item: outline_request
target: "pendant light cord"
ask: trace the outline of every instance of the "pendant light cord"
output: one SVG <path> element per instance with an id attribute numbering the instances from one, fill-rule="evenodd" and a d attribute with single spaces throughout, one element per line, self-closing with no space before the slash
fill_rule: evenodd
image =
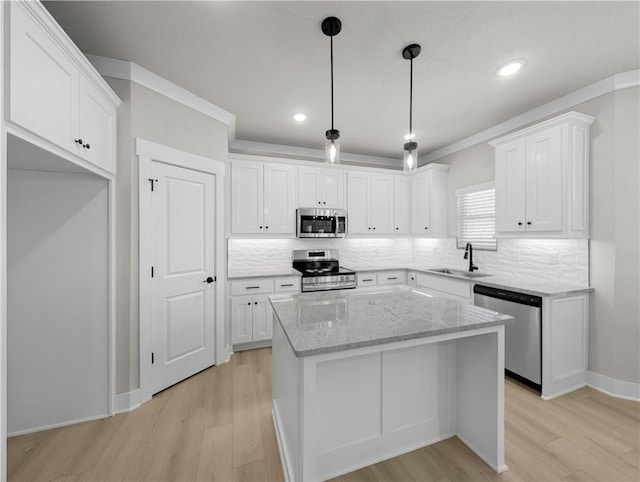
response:
<path id="1" fill-rule="evenodd" d="M 333 35 L 330 38 L 330 50 L 331 72 L 331 129 L 334 130 L 334 89 L 333 66 Z"/>
<path id="2" fill-rule="evenodd" d="M 411 58 L 410 61 L 410 122 L 409 139 L 410 143 L 413 140 L 412 135 L 413 134 L 412 129 L 412 93 L 413 65 L 413 58 Z"/>

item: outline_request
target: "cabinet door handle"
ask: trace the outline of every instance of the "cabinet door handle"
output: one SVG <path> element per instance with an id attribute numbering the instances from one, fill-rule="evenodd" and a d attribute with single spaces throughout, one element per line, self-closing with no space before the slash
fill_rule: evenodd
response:
<path id="1" fill-rule="evenodd" d="M 279 286 L 284 287 L 291 287 L 295 285 L 292 283 L 288 283 L 290 284 L 282 284 Z"/>
<path id="2" fill-rule="evenodd" d="M 86 143 L 88 144 L 83 144 L 82 147 L 88 149 L 90 149 L 90 144 Z"/>
<path id="3" fill-rule="evenodd" d="M 81 138 L 77 139 L 75 139 L 74 142 L 81 145 L 83 144 L 83 142 Z"/>
<path id="4" fill-rule="evenodd" d="M 245 288 L 246 290 L 253 289 L 258 289 L 261 287 L 259 286 L 249 286 Z"/>
<path id="5" fill-rule="evenodd" d="M 372 279 L 364 279 L 361 281 L 366 282 L 371 282 L 374 280 Z"/>
<path id="6" fill-rule="evenodd" d="M 399 278 L 395 277 L 388 277 L 387 280 L 396 280 Z"/>

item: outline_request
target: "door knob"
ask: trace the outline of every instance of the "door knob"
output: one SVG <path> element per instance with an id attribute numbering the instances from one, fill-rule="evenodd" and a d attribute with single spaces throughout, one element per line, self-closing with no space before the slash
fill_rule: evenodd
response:
<path id="1" fill-rule="evenodd" d="M 203 282 L 209 283 L 209 284 L 214 282 L 216 280 L 212 277 L 210 276 Z"/>

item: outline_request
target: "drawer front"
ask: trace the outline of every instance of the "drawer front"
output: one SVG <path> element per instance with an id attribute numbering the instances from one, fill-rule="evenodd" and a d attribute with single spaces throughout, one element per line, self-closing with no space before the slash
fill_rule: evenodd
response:
<path id="1" fill-rule="evenodd" d="M 417 288 L 423 287 L 443 293 L 465 298 L 467 300 L 471 299 L 471 287 L 473 283 L 461 280 L 447 278 L 443 276 L 429 275 L 422 273 L 417 273 Z"/>
<path id="2" fill-rule="evenodd" d="M 357 287 L 371 286 L 375 286 L 377 283 L 377 274 L 374 272 L 367 273 L 357 273 Z"/>
<path id="3" fill-rule="evenodd" d="M 402 270 L 397 270 L 395 271 L 385 271 L 377 273 L 377 285 L 385 285 L 406 284 L 406 271 Z"/>
<path id="4" fill-rule="evenodd" d="M 274 283 L 273 278 L 265 278 L 263 279 L 252 279 L 233 281 L 231 283 L 231 287 L 230 291 L 232 296 L 244 295 L 248 295 L 260 293 L 273 293 Z"/>
<path id="5" fill-rule="evenodd" d="M 300 276 L 293 276 L 291 277 L 285 277 L 275 278 L 275 292 L 300 292 Z"/>

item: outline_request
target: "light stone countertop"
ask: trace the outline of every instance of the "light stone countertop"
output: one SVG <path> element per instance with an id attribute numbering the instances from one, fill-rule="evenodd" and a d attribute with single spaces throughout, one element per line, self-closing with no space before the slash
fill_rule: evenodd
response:
<path id="1" fill-rule="evenodd" d="M 273 295 L 269 297 L 276 318 L 282 326 L 296 356 L 301 357 L 341 351 L 370 346 L 500 325 L 513 318 L 509 316 L 444 297 L 432 297 L 405 286 L 384 289 L 380 287 L 363 290 L 343 290 L 294 294 Z"/>
<path id="2" fill-rule="evenodd" d="M 247 272 L 230 272 L 226 278 L 231 281 L 234 280 L 270 277 L 276 277 L 295 276 L 300 277 L 302 273 L 292 268 L 284 268 L 286 269 L 272 270 L 254 270 L 249 273 Z"/>

